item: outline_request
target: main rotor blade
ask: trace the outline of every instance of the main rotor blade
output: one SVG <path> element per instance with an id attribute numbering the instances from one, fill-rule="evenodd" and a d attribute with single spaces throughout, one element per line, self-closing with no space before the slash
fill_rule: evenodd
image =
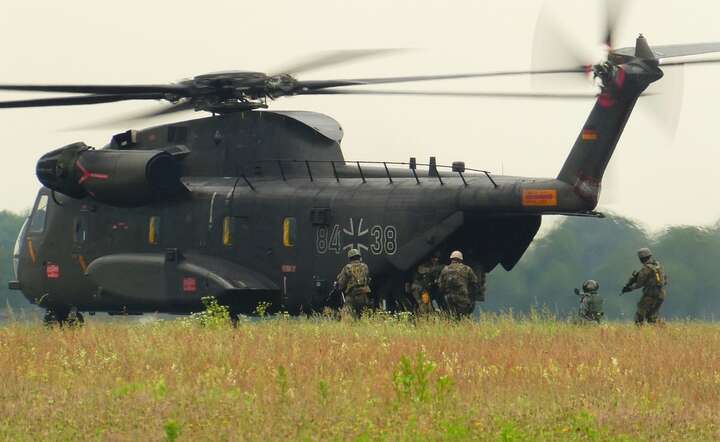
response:
<path id="1" fill-rule="evenodd" d="M 0 90 L 27 91 L 80 93 L 109 95 L 110 94 L 131 94 L 154 93 L 163 93 L 185 95 L 188 91 L 188 87 L 181 85 L 33 85 L 11 84 L 0 84 Z"/>
<path id="2" fill-rule="evenodd" d="M 148 112 L 146 112 L 113 118 L 98 122 L 80 126 L 72 127 L 71 130 L 94 129 L 118 126 L 122 124 L 129 124 L 155 117 L 170 115 L 176 113 L 195 109 L 195 104 L 190 100 L 186 100 L 178 103 Z"/>
<path id="3" fill-rule="evenodd" d="M 569 99 L 582 99 L 595 98 L 598 94 L 588 93 L 537 93 L 491 92 L 461 92 L 439 91 L 409 91 L 387 90 L 366 90 L 328 89 L 326 90 L 313 90 L 305 92 L 301 92 L 300 95 L 385 95 L 418 96 L 450 97 L 467 98 L 480 98 L 484 97 L 489 98 L 508 98 Z"/>
<path id="4" fill-rule="evenodd" d="M 388 49 L 369 49 L 329 51 L 309 56 L 274 71 L 275 75 L 280 74 L 290 74 L 295 75 L 326 67 L 332 66 L 364 58 L 386 55 L 407 50 L 408 49 L 390 48 Z"/>
<path id="5" fill-rule="evenodd" d="M 326 80 L 308 81 L 299 81 L 299 89 L 314 90 L 337 87 L 378 84 L 402 83 L 407 82 L 432 81 L 442 80 L 463 79 L 489 77 L 532 75 L 542 75 L 572 73 L 581 73 L 586 71 L 584 67 L 573 68 L 537 70 L 500 71 L 494 72 L 442 75 L 416 76 L 375 78 L 355 79 Z"/>
<path id="6" fill-rule="evenodd" d="M 708 60 L 710 59 L 700 60 L 678 61 L 668 61 L 665 59 L 661 59 L 659 64 L 662 66 L 676 66 L 696 64 L 711 64 L 720 63 L 720 59 Z"/>
<path id="7" fill-rule="evenodd" d="M 164 94 L 121 94 L 117 95 L 98 95 L 59 97 L 40 99 L 21 100 L 0 102 L 0 108 L 14 108 L 37 107 L 59 106 L 80 105 L 105 103 L 132 100 L 155 100 L 164 98 Z"/>
<path id="8" fill-rule="evenodd" d="M 651 48 L 657 58 L 662 59 L 675 57 L 688 56 L 720 52 L 720 42 L 711 42 L 709 43 L 681 44 L 677 45 L 653 46 Z M 635 48 L 627 47 L 612 51 L 617 54 L 634 56 L 635 52 Z"/>

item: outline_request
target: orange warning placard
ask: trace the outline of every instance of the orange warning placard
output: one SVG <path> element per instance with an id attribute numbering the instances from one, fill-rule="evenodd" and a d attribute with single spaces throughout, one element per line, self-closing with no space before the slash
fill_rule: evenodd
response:
<path id="1" fill-rule="evenodd" d="M 525 189 L 522 194 L 522 206 L 557 206 L 557 191 L 553 189 Z"/>
<path id="2" fill-rule="evenodd" d="M 592 129 L 587 129 L 587 128 L 582 131 L 582 132 L 581 136 L 583 141 L 597 141 L 598 137 L 598 134 L 596 130 Z"/>

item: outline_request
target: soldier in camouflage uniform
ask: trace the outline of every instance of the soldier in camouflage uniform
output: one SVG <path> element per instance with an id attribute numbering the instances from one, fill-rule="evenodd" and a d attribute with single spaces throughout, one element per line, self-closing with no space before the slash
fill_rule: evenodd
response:
<path id="1" fill-rule="evenodd" d="M 437 281 L 441 272 L 443 267 L 439 262 L 439 253 L 437 252 L 432 255 L 430 261 L 420 264 L 416 271 L 410 288 L 417 305 L 416 313 L 420 316 L 429 314 L 434 311 L 432 304 L 433 299 L 437 300 L 438 294 Z"/>
<path id="2" fill-rule="evenodd" d="M 603 310 L 603 298 L 598 294 L 599 284 L 594 280 L 586 280 L 582 286 L 582 292 L 576 288 L 574 293 L 580 297 L 580 304 L 579 315 L 582 320 L 598 322 L 599 323 L 604 315 Z"/>
<path id="3" fill-rule="evenodd" d="M 643 266 L 639 271 L 634 272 L 627 284 L 622 288 L 622 293 L 626 293 L 641 288 L 643 294 L 637 305 L 637 309 L 635 319 L 636 324 L 641 325 L 646 321 L 649 323 L 656 323 L 658 318 L 658 313 L 666 295 L 665 288 L 667 284 L 667 277 L 662 267 L 659 262 L 653 259 L 651 251 L 647 248 L 638 249 L 638 256 Z"/>
<path id="4" fill-rule="evenodd" d="M 338 286 L 344 294 L 346 303 L 355 318 L 359 317 L 364 309 L 368 309 L 371 307 L 370 296 L 371 291 L 369 286 L 370 282 L 369 270 L 367 265 L 362 262 L 360 251 L 353 248 L 348 251 L 348 258 L 350 262 L 346 264 L 336 278 L 336 282 Z"/>
<path id="5" fill-rule="evenodd" d="M 442 269 L 438 282 L 439 289 L 446 301 L 451 315 L 457 318 L 470 315 L 473 311 L 475 306 L 475 296 L 480 284 L 478 277 L 472 269 L 463 263 L 463 254 L 459 251 L 453 251 L 450 256 L 451 263 Z"/>

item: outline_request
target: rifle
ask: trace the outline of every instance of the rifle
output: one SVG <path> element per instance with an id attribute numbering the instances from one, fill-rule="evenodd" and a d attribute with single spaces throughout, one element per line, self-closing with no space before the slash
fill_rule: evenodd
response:
<path id="1" fill-rule="evenodd" d="M 325 304 L 330 307 L 338 310 L 345 305 L 345 296 L 343 292 L 340 288 L 336 281 L 325 300 Z"/>
<path id="2" fill-rule="evenodd" d="M 630 287 L 636 283 L 639 273 L 638 271 L 633 271 L 632 275 L 631 276 L 623 287 L 620 295 L 621 297 L 623 293 L 629 292 L 633 289 Z"/>

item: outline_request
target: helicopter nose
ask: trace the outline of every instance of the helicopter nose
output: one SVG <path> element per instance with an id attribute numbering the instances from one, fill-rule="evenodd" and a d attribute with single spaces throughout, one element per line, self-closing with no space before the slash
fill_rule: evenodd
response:
<path id="1" fill-rule="evenodd" d="M 42 156 L 38 161 L 36 167 L 36 174 L 40 182 L 45 186 L 51 189 L 60 191 L 69 196 L 76 198 L 80 198 L 84 196 L 86 192 L 77 182 L 74 176 L 73 169 L 79 151 L 88 147 L 83 143 L 75 143 L 50 152 Z"/>

